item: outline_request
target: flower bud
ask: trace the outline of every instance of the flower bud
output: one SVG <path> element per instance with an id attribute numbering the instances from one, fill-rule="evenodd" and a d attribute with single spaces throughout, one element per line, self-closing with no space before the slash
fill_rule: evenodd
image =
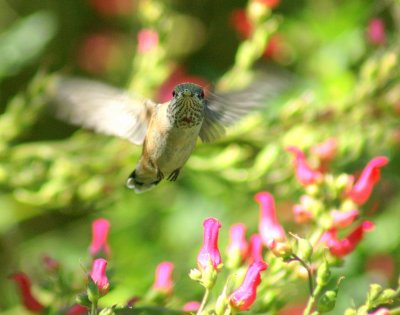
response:
<path id="1" fill-rule="evenodd" d="M 368 297 L 368 301 L 372 302 L 379 297 L 379 296 L 383 290 L 382 286 L 378 284 L 374 283 L 376 284 L 371 284 L 369 288 Z"/>
<path id="2" fill-rule="evenodd" d="M 153 286 L 153 290 L 157 291 L 166 295 L 170 295 L 172 293 L 173 283 L 172 278 L 172 274 L 174 267 L 174 265 L 170 262 L 162 262 L 157 266 L 155 274 L 155 280 Z"/>
<path id="3" fill-rule="evenodd" d="M 138 47 L 137 49 L 138 53 L 143 54 L 149 53 L 157 47 L 159 39 L 158 34 L 156 31 L 149 29 L 144 29 L 140 30 L 137 36 L 138 40 Z"/>
<path id="4" fill-rule="evenodd" d="M 219 230 L 221 226 L 220 222 L 215 218 L 207 218 L 203 223 L 204 230 L 203 239 L 203 244 L 197 257 L 197 260 L 200 270 L 204 270 L 208 268 L 210 264 L 212 268 L 219 271 L 221 267 L 221 256 L 218 247 L 218 238 Z"/>
<path id="5" fill-rule="evenodd" d="M 255 234 L 250 237 L 249 250 L 249 259 L 248 259 L 250 264 L 256 261 L 263 261 L 263 246 L 261 237 L 259 234 Z"/>
<path id="6" fill-rule="evenodd" d="M 317 308 L 318 312 L 323 313 L 329 312 L 330 311 L 334 309 L 336 303 L 337 297 L 337 290 L 328 290 L 320 297 L 317 304 Z"/>
<path id="7" fill-rule="evenodd" d="M 200 281 L 202 277 L 202 272 L 195 268 L 193 269 L 191 269 L 189 273 L 189 277 L 193 280 L 196 281 Z"/>
<path id="8" fill-rule="evenodd" d="M 108 240 L 107 240 L 110 227 L 109 221 L 103 218 L 95 220 L 92 224 L 92 241 L 90 247 L 89 246 L 90 254 L 94 257 L 101 256 L 105 255 L 107 258 L 110 253 L 110 249 L 108 244 Z"/>
<path id="9" fill-rule="evenodd" d="M 241 262 L 245 260 L 248 252 L 248 245 L 246 239 L 246 226 L 243 224 L 236 224 L 231 226 L 230 231 L 230 236 L 229 243 L 227 251 L 227 262 L 226 264 L 228 268 L 232 268 L 234 269 L 240 266 Z"/>
<path id="10" fill-rule="evenodd" d="M 192 312 L 196 312 L 199 308 L 200 307 L 200 303 L 197 301 L 192 301 L 185 303 L 185 304 L 182 308 L 183 311 Z"/>
<path id="11" fill-rule="evenodd" d="M 307 262 L 310 261 L 311 256 L 313 252 L 313 248 L 308 240 L 296 236 L 297 242 L 297 256 L 302 259 L 302 260 Z"/>
<path id="12" fill-rule="evenodd" d="M 93 261 L 92 269 L 90 275 L 90 277 L 92 281 L 89 281 L 89 286 L 88 290 L 89 290 L 88 294 L 89 300 L 94 301 L 91 297 L 99 299 L 98 298 L 104 295 L 108 292 L 109 286 L 108 277 L 107 279 L 106 272 L 107 262 L 104 258 L 100 258 Z M 94 283 L 98 290 L 97 293 L 92 286 L 92 283 Z"/>
<path id="13" fill-rule="evenodd" d="M 331 274 L 328 262 L 324 259 L 323 263 L 320 265 L 317 271 L 317 275 L 316 280 L 317 285 L 323 287 L 327 285 L 329 281 Z"/>
<path id="14" fill-rule="evenodd" d="M 295 159 L 294 162 L 297 180 L 304 186 L 312 185 L 318 182 L 321 178 L 321 174 L 317 171 L 313 170 L 307 163 L 306 158 L 304 154 L 301 150 L 293 146 L 291 146 L 286 148 L 287 151 L 293 155 Z"/>

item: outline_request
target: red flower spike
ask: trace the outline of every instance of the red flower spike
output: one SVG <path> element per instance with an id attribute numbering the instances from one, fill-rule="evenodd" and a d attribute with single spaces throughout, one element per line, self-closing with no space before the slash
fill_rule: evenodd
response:
<path id="1" fill-rule="evenodd" d="M 138 53 L 143 54 L 147 53 L 153 50 L 157 47 L 159 41 L 159 37 L 157 32 L 153 30 L 149 29 L 143 29 L 138 32 L 137 38 L 138 40 L 138 45 L 137 49 Z"/>
<path id="2" fill-rule="evenodd" d="M 66 311 L 65 315 L 86 315 L 88 312 L 88 308 L 78 304 L 75 304 Z"/>
<path id="3" fill-rule="evenodd" d="M 197 301 L 192 301 L 188 302 L 184 305 L 182 309 L 183 309 L 183 311 L 191 312 L 195 312 L 199 309 L 200 305 L 201 304 Z"/>
<path id="4" fill-rule="evenodd" d="M 354 222 L 354 220 L 358 218 L 359 214 L 359 210 L 353 209 L 355 210 L 344 211 L 340 211 L 334 210 L 331 212 L 332 222 L 332 227 L 337 228 L 344 228 L 350 225 Z"/>
<path id="5" fill-rule="evenodd" d="M 283 228 L 279 223 L 276 216 L 275 202 L 271 194 L 267 192 L 260 192 L 255 195 L 255 200 L 259 203 L 260 207 L 260 211 L 259 232 L 264 243 L 267 247 L 271 248 L 276 241 L 282 241 L 286 240 L 285 232 Z"/>
<path id="6" fill-rule="evenodd" d="M 220 253 L 218 247 L 218 236 L 219 230 L 221 226 L 220 222 L 215 218 L 207 218 L 203 223 L 204 231 L 203 240 L 203 244 L 197 257 L 197 260 L 200 270 L 206 270 L 210 263 L 214 269 L 218 270 L 222 262 Z"/>
<path id="7" fill-rule="evenodd" d="M 326 232 L 322 237 L 320 241 L 326 243 L 330 251 L 334 256 L 341 257 L 345 256 L 352 252 L 363 238 L 365 232 L 372 230 L 374 228 L 374 224 L 370 221 L 365 221 L 354 229 L 348 236 L 341 240 L 337 239 L 337 229 L 332 229 Z"/>
<path id="8" fill-rule="evenodd" d="M 260 235 L 259 234 L 255 234 L 250 237 L 249 252 L 249 262 L 250 264 L 257 261 L 263 261 L 263 248 L 262 239 Z"/>
<path id="9" fill-rule="evenodd" d="M 286 150 L 293 155 L 295 159 L 294 162 L 295 169 L 297 181 L 298 180 L 303 186 L 307 186 L 315 183 L 321 178 L 321 174 L 310 167 L 307 162 L 304 154 L 301 150 L 296 147 L 292 146 L 286 148 Z"/>
<path id="10" fill-rule="evenodd" d="M 89 249 L 92 256 L 95 256 L 100 254 L 103 253 L 108 257 L 110 253 L 110 249 L 107 240 L 110 227 L 110 225 L 109 221 L 103 218 L 101 218 L 94 221 L 93 220 L 92 227 L 92 242 Z"/>
<path id="11" fill-rule="evenodd" d="M 44 309 L 45 307 L 32 295 L 31 288 L 31 282 L 29 278 L 25 273 L 21 272 L 13 273 L 10 277 L 11 280 L 15 281 L 15 282 L 19 289 L 22 302 L 22 303 L 26 309 L 34 313 L 41 313 Z"/>
<path id="12" fill-rule="evenodd" d="M 367 38 L 370 43 L 377 46 L 385 44 L 386 39 L 385 30 L 385 26 L 383 20 L 378 18 L 374 18 L 369 22 L 367 30 Z"/>
<path id="13" fill-rule="evenodd" d="M 154 290 L 162 292 L 166 294 L 170 294 L 172 293 L 173 283 L 172 278 L 172 274 L 174 267 L 174 265 L 170 262 L 162 262 L 157 266 L 155 274 L 155 281 L 153 285 Z"/>
<path id="14" fill-rule="evenodd" d="M 242 311 L 249 309 L 254 302 L 256 298 L 256 293 L 257 287 L 261 281 L 260 272 L 267 269 L 267 264 L 262 261 L 257 261 L 250 265 L 248 269 L 243 282 L 239 288 L 237 289 L 230 295 L 229 300 L 230 304 L 237 310 Z"/>
<path id="15" fill-rule="evenodd" d="M 348 195 L 356 204 L 361 205 L 367 201 L 371 194 L 374 186 L 380 179 L 380 168 L 384 166 L 389 162 L 388 158 L 383 156 L 379 156 L 371 160 L 362 171 L 361 175 L 355 184 L 352 188 Z"/>
<path id="16" fill-rule="evenodd" d="M 90 274 L 90 276 L 95 284 L 96 284 L 99 290 L 100 295 L 104 295 L 108 292 L 109 286 L 108 277 L 107 279 L 106 272 L 107 262 L 104 258 L 94 259 L 92 266 L 92 270 Z"/>
<path id="17" fill-rule="evenodd" d="M 243 39 L 248 38 L 249 38 L 253 30 L 253 27 L 244 9 L 237 9 L 233 10 L 230 16 L 230 22 L 233 27 L 236 31 Z"/>
<path id="18" fill-rule="evenodd" d="M 246 258 L 248 251 L 248 245 L 246 239 L 246 227 L 244 224 L 238 223 L 240 224 L 235 224 L 231 226 L 229 233 L 230 236 L 229 241 L 228 250 L 227 248 L 228 253 L 231 253 L 237 250 L 239 251 L 241 256 L 243 260 Z"/>

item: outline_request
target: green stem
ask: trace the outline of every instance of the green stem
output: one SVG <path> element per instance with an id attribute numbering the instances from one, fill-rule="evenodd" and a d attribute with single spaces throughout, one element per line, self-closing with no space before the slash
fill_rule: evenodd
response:
<path id="1" fill-rule="evenodd" d="M 309 299 L 306 307 L 303 313 L 303 315 L 309 315 L 315 302 L 316 296 L 318 296 L 322 289 L 322 286 L 317 286 L 315 289 L 315 290 L 312 295 L 311 295 Z"/>
<path id="2" fill-rule="evenodd" d="M 207 302 L 210 292 L 210 291 L 207 287 L 204 295 L 200 306 L 196 314 L 196 315 L 200 315 L 204 308 Z"/>
<path id="3" fill-rule="evenodd" d="M 390 312 L 391 315 L 400 315 L 400 307 L 396 307 L 398 308 L 391 309 Z"/>
<path id="4" fill-rule="evenodd" d="M 91 310 L 90 315 L 97 315 L 97 300 L 95 301 L 93 301 L 91 305 Z"/>
<path id="5" fill-rule="evenodd" d="M 308 280 L 310 295 L 313 296 L 314 294 L 313 279 L 311 271 L 309 267 L 301 258 L 294 254 L 292 254 L 293 259 L 294 259 L 300 262 L 301 265 L 307 270 L 308 276 Z"/>

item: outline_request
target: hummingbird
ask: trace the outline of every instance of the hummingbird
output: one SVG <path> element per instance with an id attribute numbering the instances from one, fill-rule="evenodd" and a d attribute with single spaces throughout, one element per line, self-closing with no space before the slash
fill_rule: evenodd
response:
<path id="1" fill-rule="evenodd" d="M 136 166 L 126 181 L 126 186 L 137 193 L 141 193 L 152 189 L 164 179 L 171 181 L 177 180 L 181 170 L 194 150 L 198 138 L 207 143 L 211 142 L 223 135 L 226 127 L 230 126 L 252 110 L 260 106 L 262 101 L 267 95 L 274 94 L 274 85 L 265 85 L 261 93 L 253 88 L 217 94 L 210 92 L 206 98 L 204 88 L 194 83 L 183 83 L 176 85 L 171 94 L 171 99 L 164 103 L 158 103 L 97 81 L 78 78 L 58 77 L 50 89 L 50 102 L 55 108 L 58 117 L 71 123 L 105 134 L 117 136 L 128 140 L 137 145 L 142 145 L 142 153 Z"/>

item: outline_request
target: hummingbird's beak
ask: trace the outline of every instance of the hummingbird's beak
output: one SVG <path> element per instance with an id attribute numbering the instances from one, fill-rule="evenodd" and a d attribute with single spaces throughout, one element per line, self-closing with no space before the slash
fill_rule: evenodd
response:
<path id="1" fill-rule="evenodd" d="M 192 95 L 192 94 L 190 90 L 186 89 L 185 89 L 182 94 L 184 95 L 182 96 L 191 97 Z"/>

